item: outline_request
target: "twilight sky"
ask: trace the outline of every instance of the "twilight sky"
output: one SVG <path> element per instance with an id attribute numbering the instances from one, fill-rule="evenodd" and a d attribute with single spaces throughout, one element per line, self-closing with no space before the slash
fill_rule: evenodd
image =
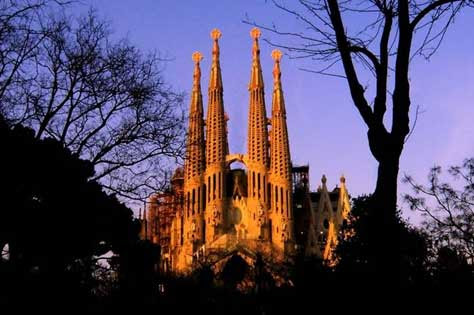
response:
<path id="1" fill-rule="evenodd" d="M 177 89 L 190 93 L 193 65 L 191 54 L 197 50 L 203 53 L 204 59 L 201 63 L 203 75 L 202 80 L 204 103 L 207 104 L 207 88 L 211 57 L 211 41 L 209 33 L 214 28 L 219 28 L 223 34 L 220 40 L 225 109 L 229 116 L 229 139 L 231 153 L 246 153 L 248 98 L 247 85 L 250 77 L 251 49 L 250 26 L 242 23 L 246 15 L 264 24 L 274 23 L 289 29 L 301 28 L 295 19 L 264 0 L 210 0 L 188 1 L 138 0 L 133 1 L 121 0 L 108 1 L 82 0 L 86 5 L 95 7 L 101 16 L 111 21 L 117 37 L 127 37 L 138 47 L 144 50 L 157 50 L 174 59 L 167 63 L 164 74 L 167 81 Z M 311 189 L 316 189 L 323 173 L 328 177 L 328 189 L 335 188 L 341 174 L 346 175 L 349 192 L 354 196 L 374 191 L 378 165 L 369 151 L 365 125 L 352 103 L 346 80 L 304 72 L 298 68 L 321 68 L 324 64 L 309 60 L 294 59 L 284 56 L 282 62 L 282 79 L 286 103 L 291 152 L 293 164 L 310 164 Z M 465 34 L 474 28 L 473 9 L 459 15 L 437 54 L 428 61 L 418 57 L 411 65 L 411 93 L 413 108 L 419 105 L 422 113 L 418 118 L 416 128 L 407 142 L 401 159 L 400 174 L 409 173 L 420 181 L 424 181 L 429 168 L 435 164 L 446 166 L 461 163 L 464 158 L 474 156 L 474 37 Z M 271 46 L 261 40 L 261 59 L 266 89 L 267 114 L 271 106 L 272 71 Z M 262 30 L 262 38 L 278 40 L 278 36 Z M 408 187 L 400 182 L 400 193 L 408 191 Z M 369 77 L 364 77 L 361 84 L 372 84 Z M 405 211 L 405 216 L 411 216 L 410 211 Z M 357 24 L 364 21 L 351 20 Z"/>

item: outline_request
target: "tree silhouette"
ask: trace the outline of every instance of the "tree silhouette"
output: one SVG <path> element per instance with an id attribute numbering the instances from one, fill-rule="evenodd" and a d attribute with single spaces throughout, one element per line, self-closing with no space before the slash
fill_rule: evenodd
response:
<path id="1" fill-rule="evenodd" d="M 2 148 L 0 164 L 2 176 L 0 182 L 0 197 L 2 201 L 0 212 L 0 248 L 8 243 L 9 259 L 5 268 L 9 268 L 8 277 L 10 281 L 0 281 L 3 289 L 11 296 L 25 299 L 32 298 L 41 303 L 51 303 L 62 296 L 66 299 L 78 299 L 91 294 L 88 284 L 91 280 L 93 267 L 103 254 L 112 251 L 118 254 L 125 254 L 138 241 L 139 225 L 133 218 L 133 213 L 113 196 L 107 195 L 96 181 L 90 180 L 94 175 L 93 163 L 80 159 L 56 140 L 35 138 L 34 131 L 28 128 L 17 126 L 11 129 L 2 118 L 0 122 L 0 141 Z"/>
<path id="2" fill-rule="evenodd" d="M 374 215 L 380 215 L 378 237 L 380 241 L 378 258 L 385 263 L 378 265 L 386 270 L 386 275 L 390 277 L 392 269 L 396 267 L 396 260 L 392 248 L 399 248 L 398 240 L 393 237 L 397 228 L 397 183 L 400 157 L 410 130 L 409 119 L 411 106 L 409 73 L 412 57 L 417 54 L 429 57 L 437 50 L 456 14 L 464 8 L 473 5 L 473 1 L 447 0 L 413 1 L 391 1 L 369 0 L 365 1 L 303 0 L 286 4 L 273 0 L 274 5 L 295 17 L 305 29 L 301 30 L 289 30 L 280 28 L 276 25 L 263 28 L 284 36 L 290 36 L 293 42 L 289 44 L 273 43 L 274 45 L 285 48 L 297 58 L 307 58 L 326 63 L 322 69 L 314 71 L 321 74 L 336 75 L 329 72 L 333 66 L 342 63 L 344 75 L 335 74 L 347 81 L 353 102 L 368 129 L 367 134 L 370 149 L 372 154 L 378 163 L 378 177 L 372 200 L 377 211 Z M 369 98 L 369 91 L 360 82 L 364 69 L 372 73 L 375 83 L 372 102 Z M 385 125 L 387 109 L 391 105 L 390 129 Z M 356 68 L 356 61 L 361 66 Z M 246 21 L 252 25 L 257 23 Z"/>
<path id="3" fill-rule="evenodd" d="M 368 287 L 375 284 L 379 276 L 377 272 L 380 261 L 377 259 L 380 243 L 377 239 L 378 227 L 381 223 L 371 200 L 372 196 L 365 195 L 353 199 L 351 211 L 339 237 L 339 243 L 336 249 L 336 255 L 338 262 L 335 269 L 339 275 L 338 281 L 345 283 L 358 283 L 362 282 Z M 429 278 L 428 271 L 429 260 L 431 256 L 429 239 L 425 233 L 411 226 L 402 219 L 398 210 L 397 215 L 396 230 L 392 237 L 400 241 L 400 248 L 391 248 L 396 258 L 397 268 L 391 271 L 396 275 L 398 284 L 405 287 L 410 286 L 419 286 L 425 284 Z"/>
<path id="4" fill-rule="evenodd" d="M 411 176 L 405 175 L 404 180 L 412 186 L 414 195 L 405 194 L 404 198 L 412 210 L 420 212 L 423 216 L 425 220 L 423 226 L 433 239 L 435 248 L 451 248 L 469 260 L 471 264 L 474 263 L 474 158 L 470 158 L 465 160 L 463 164 L 459 166 L 453 166 L 448 169 L 448 172 L 451 177 L 451 183 L 442 181 L 440 177 L 442 174 L 442 167 L 436 166 L 431 169 L 428 176 L 428 185 L 417 184 Z"/>
<path id="5" fill-rule="evenodd" d="M 232 289 L 236 288 L 239 282 L 241 282 L 245 277 L 249 269 L 247 262 L 240 256 L 234 253 L 226 263 L 222 271 L 222 275 L 221 276 L 223 280 L 225 285 Z"/>
<path id="6" fill-rule="evenodd" d="M 435 284 L 442 288 L 470 289 L 474 289 L 474 269 L 473 265 L 468 263 L 466 257 L 455 249 L 447 246 L 443 246 L 437 250 L 437 255 L 434 268 L 434 272 Z"/>
<path id="7" fill-rule="evenodd" d="M 5 112 L 4 102 L 12 100 L 15 96 L 16 89 L 33 79 L 35 74 L 24 71 L 25 67 L 31 67 L 35 61 L 39 54 L 40 46 L 48 34 L 54 31 L 48 27 L 50 26 L 43 23 L 47 14 L 50 10 L 61 9 L 73 1 L 49 0 L 35 0 L 23 1 L 0 1 L 0 98 L 1 102 L 0 110 Z"/>
<path id="8" fill-rule="evenodd" d="M 1 111 L 10 123 L 27 125 L 35 131 L 35 137 L 39 139 L 46 137 L 55 138 L 75 154 L 90 161 L 95 168 L 94 178 L 110 191 L 129 199 L 144 200 L 152 192 L 159 190 L 166 182 L 167 169 L 182 154 L 184 117 L 181 105 L 183 95 L 174 91 L 165 81 L 162 70 L 165 60 L 156 53 L 143 53 L 125 39 L 112 40 L 110 24 L 98 18 L 93 10 L 78 18 L 70 17 L 61 5 L 55 12 L 46 0 L 40 7 L 33 6 L 26 11 L 24 19 L 4 17 L 0 29 L 1 39 L 0 54 L 9 58 L 0 58 L 0 88 L 0 103 Z M 6 12 L 12 16 L 30 1 L 14 1 L 19 6 Z M 35 29 L 20 31 L 24 24 L 33 24 Z M 25 53 L 24 42 L 30 47 Z"/>

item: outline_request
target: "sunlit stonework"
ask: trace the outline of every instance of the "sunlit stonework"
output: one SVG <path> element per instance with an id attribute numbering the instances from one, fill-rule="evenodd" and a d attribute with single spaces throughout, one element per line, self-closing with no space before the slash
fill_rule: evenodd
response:
<path id="1" fill-rule="evenodd" d="M 214 28 L 211 32 L 211 38 L 215 40 L 217 40 L 221 37 L 221 33 L 219 29 L 218 31 L 217 27 L 215 30 Z"/>
<path id="2" fill-rule="evenodd" d="M 277 62 L 279 62 L 280 61 L 282 56 L 282 52 L 279 50 L 278 49 L 274 49 L 271 54 L 273 59 Z"/>
<path id="3" fill-rule="evenodd" d="M 255 28 L 252 29 L 250 33 L 252 38 L 254 39 L 258 39 L 260 37 L 261 33 L 259 29 L 255 27 Z"/>
<path id="4" fill-rule="evenodd" d="M 210 33 L 213 40 L 211 71 L 209 79 L 207 117 L 205 122 L 200 80 L 201 76 L 200 63 L 203 54 L 196 52 L 192 55 L 194 70 L 184 168 L 176 170 L 171 182 L 169 191 L 155 194 L 150 200 L 143 222 L 143 237 L 161 245 L 161 266 L 163 270 L 187 272 L 207 262 L 219 270 L 231 256 L 239 255 L 251 266 L 259 253 L 266 263 L 278 264 L 298 253 L 318 256 L 328 260 L 332 259 L 332 251 L 337 242 L 337 234 L 349 210 L 349 199 L 345 184 L 345 179 L 341 177 L 340 186 L 328 192 L 325 176 L 317 192 L 309 192 L 309 166 L 293 167 L 291 161 L 285 103 L 283 95 L 280 66 L 282 54 L 279 50 L 274 50 L 271 55 L 274 60 L 271 117 L 267 118 L 264 96 L 264 88 L 258 41 L 260 30 L 254 27 L 250 33 L 253 41 L 251 75 L 249 86 L 247 153 L 230 153 L 227 136 L 227 116 L 224 109 L 222 77 L 219 61 L 219 45 L 220 31 L 215 29 Z M 244 165 L 245 169 L 230 167 L 234 164 Z"/>
<path id="5" fill-rule="evenodd" d="M 199 52 L 197 51 L 192 54 L 192 59 L 195 63 L 199 63 L 203 58 L 202 54 Z"/>

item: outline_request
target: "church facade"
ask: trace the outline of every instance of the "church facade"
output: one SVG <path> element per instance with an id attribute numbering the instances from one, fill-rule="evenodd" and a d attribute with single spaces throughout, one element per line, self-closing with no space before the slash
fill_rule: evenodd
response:
<path id="1" fill-rule="evenodd" d="M 309 167 L 292 167 L 285 104 L 283 93 L 280 66 L 282 54 L 278 49 L 271 52 L 274 61 L 271 117 L 267 119 L 259 44 L 260 31 L 255 27 L 251 32 L 252 42 L 252 61 L 250 82 L 248 87 L 249 99 L 247 153 L 230 153 L 227 136 L 227 116 L 224 108 L 223 87 L 220 63 L 219 30 L 215 29 L 210 33 L 213 41 L 211 70 L 209 79 L 207 115 L 205 120 L 201 86 L 200 52 L 193 53 L 194 68 L 184 168 L 178 168 L 172 177 L 169 190 L 152 196 L 143 218 L 142 237 L 161 245 L 161 269 L 179 272 L 187 272 L 206 262 L 216 264 L 223 263 L 233 255 L 239 255 L 251 265 L 259 254 L 267 260 L 277 263 L 285 260 L 302 251 L 308 255 L 316 255 L 329 261 L 333 249 L 337 242 L 337 236 L 350 208 L 344 177 L 340 182 L 340 186 L 332 191 L 327 190 L 325 176 L 317 193 L 309 190 Z M 247 169 L 231 169 L 233 162 L 240 162 Z"/>

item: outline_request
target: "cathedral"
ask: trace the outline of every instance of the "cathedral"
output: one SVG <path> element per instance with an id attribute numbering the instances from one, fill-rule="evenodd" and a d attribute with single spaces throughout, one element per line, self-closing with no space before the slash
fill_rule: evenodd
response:
<path id="1" fill-rule="evenodd" d="M 267 119 L 259 44 L 260 30 L 256 27 L 250 31 L 252 42 L 252 57 L 250 81 L 248 86 L 249 96 L 247 153 L 230 153 L 227 136 L 227 116 L 225 112 L 219 48 L 220 30 L 212 30 L 212 59 L 208 89 L 207 115 L 205 119 L 201 87 L 201 52 L 195 52 L 192 56 L 194 68 L 184 168 L 178 168 L 171 179 L 169 190 L 153 194 L 143 214 L 142 237 L 160 245 L 161 251 L 160 268 L 164 271 L 186 273 L 205 263 L 221 268 L 232 256 L 238 256 L 251 266 L 259 256 L 266 261 L 279 264 L 299 253 L 317 256 L 328 261 L 333 259 L 332 252 L 337 243 L 338 235 L 350 209 L 349 197 L 345 184 L 345 178 L 341 177 L 339 186 L 328 191 L 325 175 L 317 191 L 311 191 L 309 185 L 309 166 L 292 166 L 280 65 L 282 54 L 279 50 L 273 50 L 271 56 L 274 60 L 271 117 Z M 246 169 L 230 167 L 235 162 L 244 165 Z"/>

